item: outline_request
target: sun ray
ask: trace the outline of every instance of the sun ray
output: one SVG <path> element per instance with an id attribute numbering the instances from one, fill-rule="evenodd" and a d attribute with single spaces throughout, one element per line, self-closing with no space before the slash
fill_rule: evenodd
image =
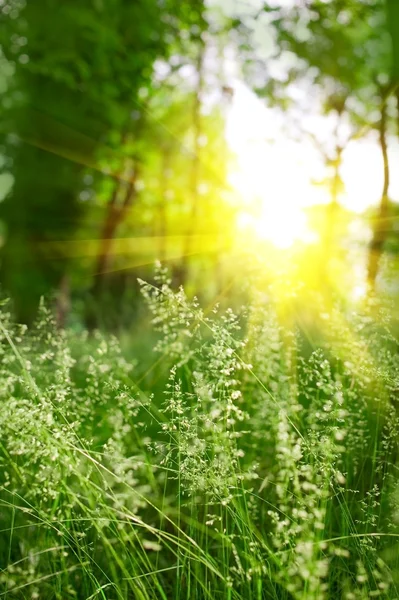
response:
<path id="1" fill-rule="evenodd" d="M 181 248 L 187 236 L 181 235 L 172 235 L 170 236 L 132 236 L 125 238 L 117 238 L 110 240 L 112 243 L 112 249 L 109 256 L 135 255 L 142 256 L 150 253 L 156 258 L 160 240 L 165 240 L 169 248 L 169 254 L 175 258 L 181 257 L 184 254 Z M 67 240 L 39 242 L 38 245 L 41 251 L 51 258 L 51 256 L 62 256 L 66 258 L 95 257 L 98 253 L 99 245 L 105 240 L 101 239 L 92 239 L 78 240 Z M 219 236 L 207 234 L 195 234 L 189 237 L 192 243 L 192 253 L 214 252 L 220 249 L 224 244 Z"/>
<path id="2" fill-rule="evenodd" d="M 66 125 L 51 117 L 33 108 L 28 108 L 26 113 L 30 120 L 36 124 L 40 123 L 40 136 L 37 132 L 38 127 L 33 131 L 29 131 L 29 129 L 20 135 L 22 141 L 33 146 L 85 167 L 104 173 L 104 164 L 109 165 L 119 161 L 125 157 L 122 152 L 114 150 L 109 147 L 102 147 L 102 161 L 99 161 L 95 156 L 98 143 L 95 139 Z M 130 182 L 131 178 L 117 169 L 107 169 L 106 174 L 118 180 L 123 181 Z"/>

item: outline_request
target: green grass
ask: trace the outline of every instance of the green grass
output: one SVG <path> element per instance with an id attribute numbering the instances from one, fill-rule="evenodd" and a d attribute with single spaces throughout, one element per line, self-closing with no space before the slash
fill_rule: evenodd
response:
<path id="1" fill-rule="evenodd" d="M 239 318 L 230 311 L 205 313 L 196 302 L 171 289 L 165 272 L 158 272 L 156 287 L 142 282 L 142 290 L 158 336 L 153 361 L 157 368 L 143 373 L 139 365 L 149 363 L 138 355 L 134 365 L 125 361 L 116 339 L 97 333 L 92 336 L 56 330 L 49 311 L 42 305 L 36 326 L 30 330 L 14 324 L 4 305 L 0 322 L 0 599 L 51 599 L 230 600 L 267 599 L 298 600 L 399 598 L 398 582 L 399 501 L 397 451 L 399 424 L 397 412 L 399 347 L 390 329 L 387 311 L 375 305 L 358 315 L 334 309 L 327 317 L 316 300 L 310 310 L 322 315 L 312 335 L 305 327 L 284 324 L 274 303 L 258 290 Z"/>

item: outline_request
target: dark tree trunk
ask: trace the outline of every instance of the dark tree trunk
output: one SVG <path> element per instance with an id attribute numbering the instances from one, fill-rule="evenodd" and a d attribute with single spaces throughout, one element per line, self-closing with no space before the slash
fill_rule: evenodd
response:
<path id="1" fill-rule="evenodd" d="M 66 323 L 68 315 L 70 308 L 70 283 L 68 274 L 65 273 L 62 278 L 60 283 L 56 300 L 56 320 L 57 326 L 61 329 L 65 328 Z"/>
<path id="2" fill-rule="evenodd" d="M 104 282 L 104 277 L 108 269 L 111 256 L 113 243 L 117 229 L 124 220 L 132 205 L 136 194 L 135 184 L 136 178 L 136 173 L 132 169 L 124 193 L 121 183 L 117 183 L 107 208 L 107 212 L 100 240 L 100 249 L 96 260 L 93 286 L 92 291 L 95 296 L 100 295 Z M 120 195 L 122 195 L 122 199 L 120 201 Z"/>
<path id="3" fill-rule="evenodd" d="M 188 223 L 184 239 L 183 248 L 182 260 L 178 275 L 179 283 L 183 284 L 187 277 L 188 262 L 192 251 L 193 237 L 197 229 L 197 220 L 199 208 L 199 196 L 198 189 L 200 177 L 200 139 L 202 130 L 201 115 L 201 97 L 203 89 L 204 79 L 203 67 L 204 59 L 204 45 L 201 39 L 199 43 L 199 49 L 197 59 L 197 84 L 194 97 L 193 110 L 193 150 L 191 168 L 190 186 L 191 196 L 191 205 L 188 219 Z"/>
<path id="4" fill-rule="evenodd" d="M 398 127 L 397 132 L 399 136 L 399 4 L 398 0 L 386 0 L 387 21 L 387 25 L 391 39 L 392 47 L 392 67 L 391 78 L 397 100 L 397 123 Z"/>
<path id="5" fill-rule="evenodd" d="M 158 239 L 159 243 L 158 250 L 159 259 L 161 263 L 165 261 L 166 255 L 166 247 L 167 223 L 166 196 L 168 185 L 168 181 L 169 175 L 168 175 L 170 160 L 170 153 L 168 148 L 164 148 L 162 155 L 160 179 L 160 197 L 158 209 Z"/>
<path id="6" fill-rule="evenodd" d="M 137 172 L 132 169 L 128 178 L 123 181 L 119 179 L 116 183 L 113 193 L 107 207 L 105 219 L 99 243 L 99 250 L 95 262 L 94 277 L 86 308 L 86 325 L 89 330 L 93 330 L 98 326 L 99 318 L 101 311 L 101 296 L 104 288 L 105 278 L 108 271 L 112 255 L 112 249 L 116 233 L 119 226 L 125 219 L 131 208 L 136 196 L 136 189 L 135 185 L 137 178 Z"/>
<path id="7" fill-rule="evenodd" d="M 383 169 L 384 173 L 383 188 L 377 217 L 374 224 L 372 241 L 370 245 L 368 259 L 367 276 L 369 288 L 371 292 L 375 291 L 377 275 L 385 241 L 387 236 L 388 228 L 389 189 L 390 181 L 390 176 L 389 161 L 386 135 L 387 123 L 386 104 L 383 100 L 381 108 L 381 117 L 379 129 L 379 140 L 383 161 Z"/>

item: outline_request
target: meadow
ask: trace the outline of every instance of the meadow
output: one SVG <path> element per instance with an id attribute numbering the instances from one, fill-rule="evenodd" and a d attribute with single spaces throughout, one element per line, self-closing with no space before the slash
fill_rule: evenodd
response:
<path id="1" fill-rule="evenodd" d="M 0 0 L 0 600 L 399 600 L 399 4 L 397 0 Z"/>
<path id="2" fill-rule="evenodd" d="M 14 324 L 6 301 L 2 302 L 0 328 L 0 390 L 1 472 L 0 523 L 1 597 L 11 599 L 127 599 L 152 600 L 249 599 L 300 600 L 398 598 L 398 491 L 397 440 L 399 421 L 397 414 L 399 343 L 392 333 L 389 308 L 376 300 L 364 303 L 361 311 L 342 310 L 337 303 L 328 315 L 315 296 L 311 310 L 321 326 L 311 334 L 282 318 L 274 298 L 252 285 L 251 301 L 236 314 L 230 309 L 203 310 L 196 299 L 189 300 L 182 289 L 173 290 L 167 270 L 159 268 L 153 283 L 140 282 L 156 336 L 153 373 L 140 373 L 140 357 L 127 362 L 116 338 L 106 334 L 58 330 L 51 312 L 42 301 L 35 325 L 30 328 Z"/>

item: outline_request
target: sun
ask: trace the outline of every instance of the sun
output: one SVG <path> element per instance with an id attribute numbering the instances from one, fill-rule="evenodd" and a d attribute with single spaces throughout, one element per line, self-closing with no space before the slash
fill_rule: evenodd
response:
<path id="1" fill-rule="evenodd" d="M 316 241 L 317 237 L 315 233 L 309 228 L 306 214 L 302 209 L 294 205 L 289 206 L 287 203 L 273 203 L 269 204 L 265 202 L 261 206 L 257 214 L 251 214 L 248 210 L 243 210 L 238 213 L 237 220 L 237 226 L 240 232 L 245 233 L 250 237 L 255 235 L 258 241 L 267 241 L 273 244 L 278 249 L 287 249 L 293 246 L 296 242 L 309 243 Z"/>
<path id="2" fill-rule="evenodd" d="M 309 243 L 316 242 L 320 237 L 309 227 L 308 216 L 310 207 L 328 204 L 331 200 L 328 187 L 312 184 L 326 179 L 326 168 L 323 156 L 309 139 L 293 140 L 287 135 L 284 117 L 272 109 L 267 108 L 243 83 L 237 80 L 234 85 L 235 92 L 231 109 L 228 115 L 226 127 L 226 139 L 235 158 L 231 165 L 229 179 L 232 188 L 239 199 L 240 208 L 237 215 L 237 229 L 245 244 L 256 240 L 269 242 L 279 249 L 291 248 L 296 242 Z M 382 178 L 380 150 L 373 140 L 353 142 L 345 152 L 342 167 L 342 174 L 345 190 L 338 201 L 346 209 L 359 214 L 379 201 Z M 391 192 L 394 197 L 399 197 L 399 175 L 392 173 Z M 391 148 L 393 161 L 397 159 L 399 150 Z"/>
<path id="3" fill-rule="evenodd" d="M 261 215 L 254 228 L 257 235 L 261 240 L 265 239 L 271 242 L 278 248 L 283 249 L 291 247 L 297 241 L 305 242 L 310 242 L 312 238 L 311 232 L 308 227 L 306 214 L 301 210 L 291 207 L 290 213 L 288 214 L 285 206 L 272 206 L 264 205 Z"/>
<path id="4" fill-rule="evenodd" d="M 309 164 L 304 165 L 298 158 L 297 149 L 285 141 L 270 147 L 264 143 L 254 143 L 241 150 L 236 170 L 231 173 L 231 179 L 240 199 L 241 209 L 238 213 L 237 225 L 241 231 L 246 230 L 260 240 L 271 242 L 276 247 L 282 249 L 289 248 L 296 242 L 308 243 L 316 241 L 317 236 L 309 229 L 307 209 L 316 204 L 328 202 L 328 197 L 323 198 L 323 192 L 311 184 Z"/>

